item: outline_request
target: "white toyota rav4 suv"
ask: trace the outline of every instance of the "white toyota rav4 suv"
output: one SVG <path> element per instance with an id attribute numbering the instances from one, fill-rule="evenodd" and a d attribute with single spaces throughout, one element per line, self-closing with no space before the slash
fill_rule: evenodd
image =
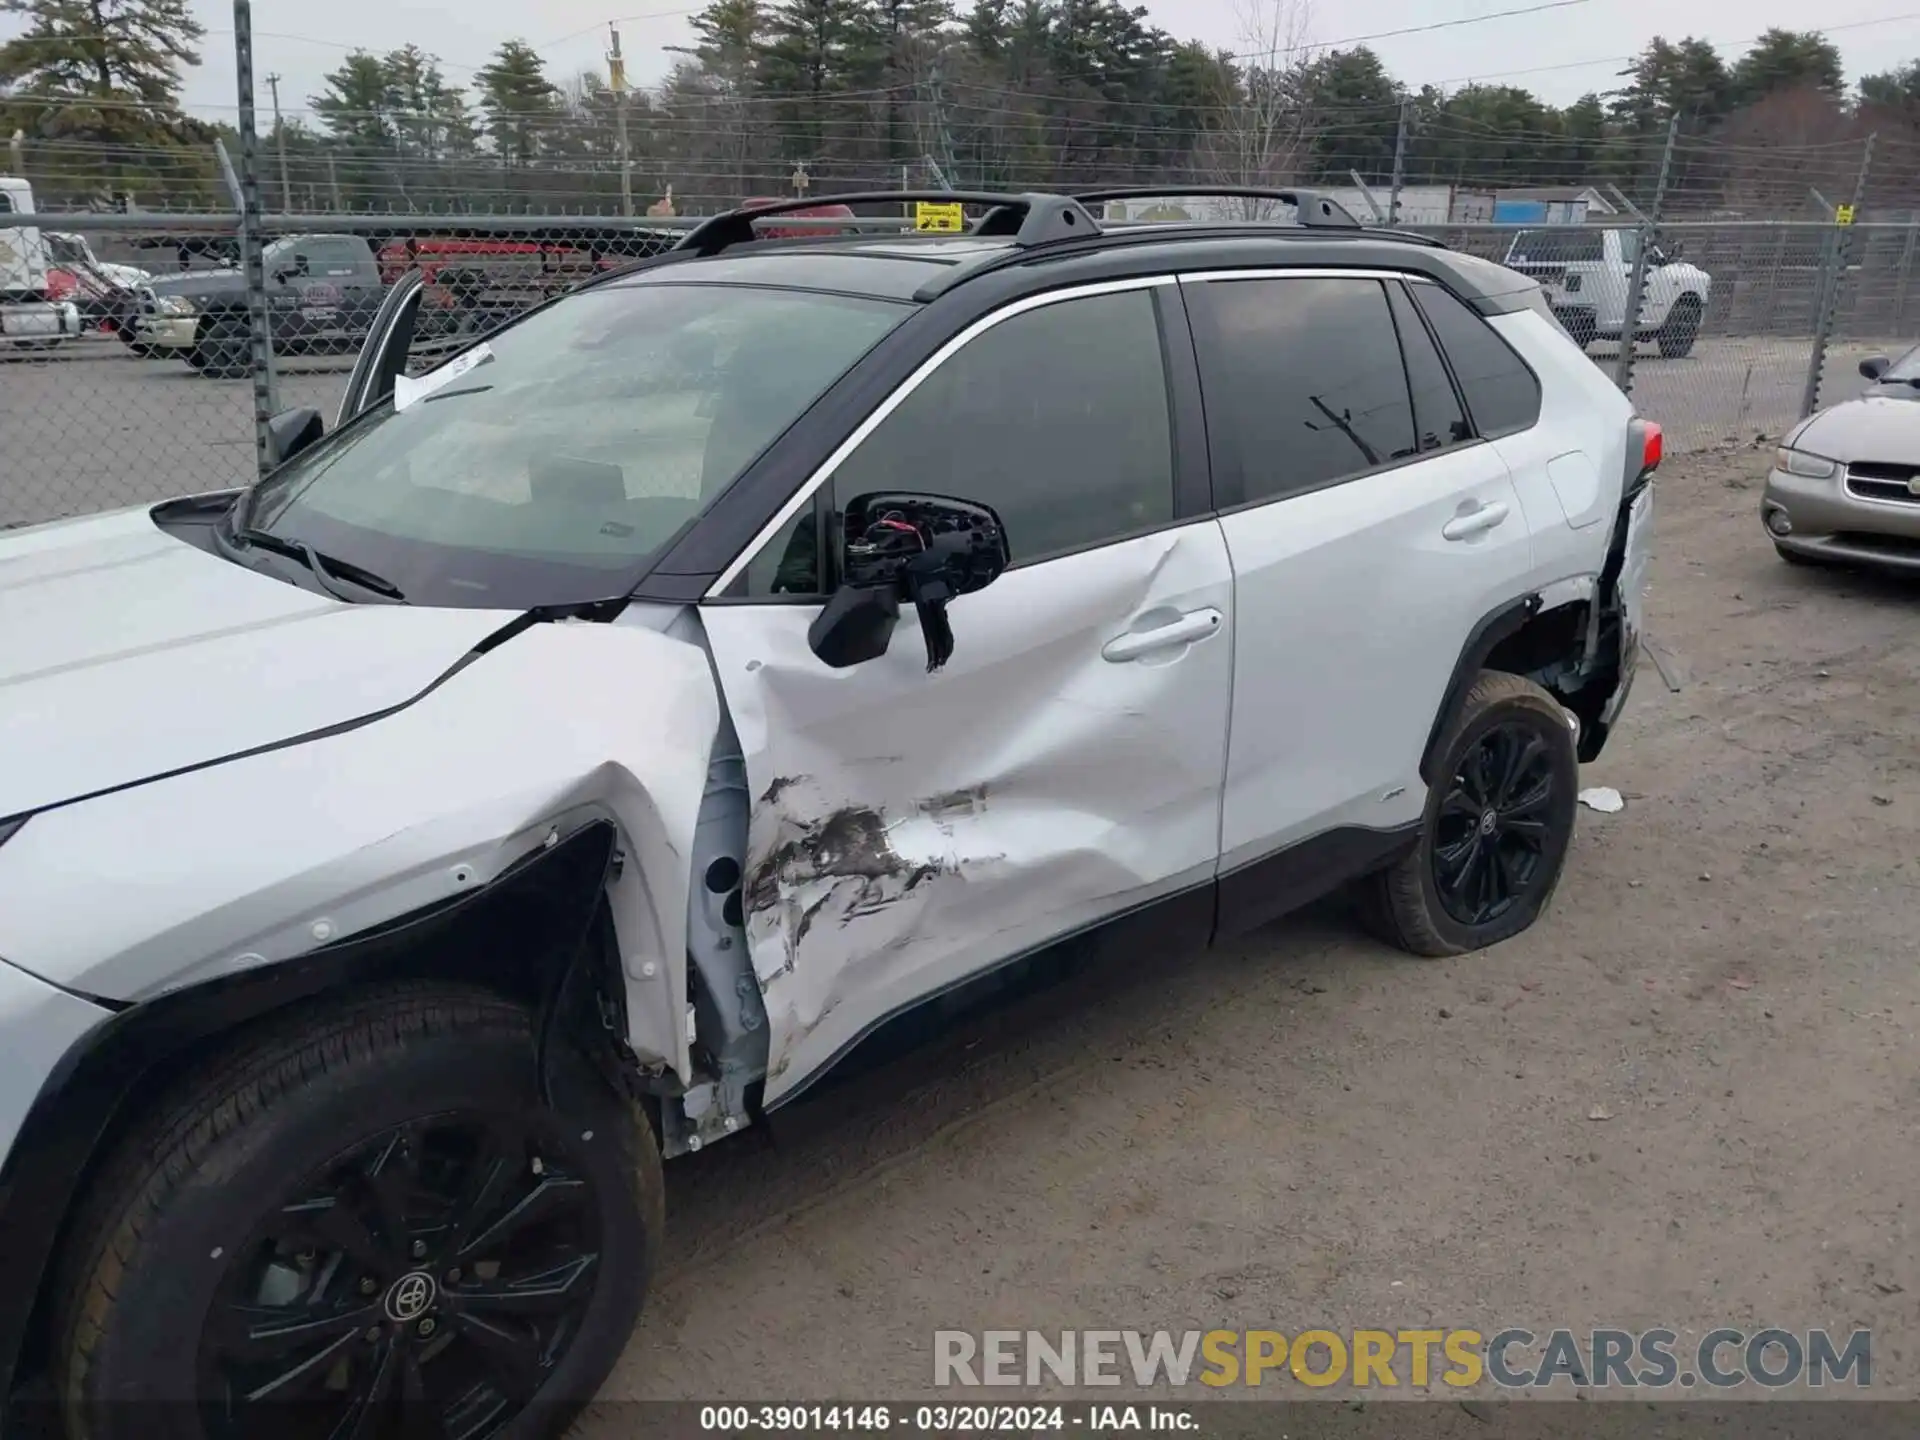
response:
<path id="1" fill-rule="evenodd" d="M 1559 880 L 1574 826 L 1577 773 L 1613 728 L 1634 671 L 1657 433 L 1580 353 L 1524 276 L 1414 237 L 1363 230 L 1327 200 L 1287 192 L 1297 224 L 1100 226 L 1097 196 L 957 194 L 981 216 L 964 235 L 755 239 L 756 209 L 707 220 L 674 252 L 586 284 L 426 374 L 406 373 L 418 279 L 388 295 L 331 431 L 309 410 L 270 426 L 277 468 L 257 485 L 29 529 L 0 539 L 0 1361 L 12 1386 L 51 1397 L 75 1439 L 545 1432 L 597 1389 L 630 1334 L 662 1239 L 662 1160 L 717 1142 L 792 1100 L 883 1023 L 1040 953 L 1209 944 L 1352 881 L 1378 934 L 1420 955 L 1460 954 L 1532 924 Z"/>

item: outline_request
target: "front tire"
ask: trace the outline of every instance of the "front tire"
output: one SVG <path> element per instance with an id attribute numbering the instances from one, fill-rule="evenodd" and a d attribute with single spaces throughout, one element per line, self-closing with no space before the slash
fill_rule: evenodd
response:
<path id="1" fill-rule="evenodd" d="M 1576 737 L 1561 706 L 1540 687 L 1515 675 L 1488 671 L 1476 679 L 1444 743 L 1436 780 L 1431 788 L 1418 845 L 1397 864 L 1363 881 L 1362 912 L 1371 930 L 1390 943 L 1419 956 L 1454 956 L 1493 945 L 1529 929 L 1547 904 L 1563 870 L 1574 827 L 1578 781 Z"/>
<path id="2" fill-rule="evenodd" d="M 295 1440 L 306 1435 L 439 1433 L 517 1439 L 558 1433 L 605 1379 L 629 1336 L 656 1260 L 664 1216 L 659 1153 L 638 1112 L 597 1084 L 564 1116 L 541 1104 L 528 1012 L 484 992 L 438 984 L 377 989 L 257 1033 L 162 1103 L 110 1162 L 68 1255 L 56 1312 L 55 1365 L 72 1440 Z"/>

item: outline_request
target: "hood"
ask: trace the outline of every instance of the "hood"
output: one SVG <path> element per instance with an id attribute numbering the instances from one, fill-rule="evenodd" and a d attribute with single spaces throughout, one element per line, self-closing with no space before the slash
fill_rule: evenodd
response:
<path id="1" fill-rule="evenodd" d="M 159 530 L 144 507 L 0 535 L 0 817 L 18 815 L 366 718 L 412 701 L 517 612 L 348 604 L 318 595 L 221 560 Z"/>
<path id="2" fill-rule="evenodd" d="M 244 290 L 246 282 L 242 270 L 230 268 L 221 268 L 176 273 L 151 277 L 144 282 L 158 295 L 187 295 L 221 294 Z"/>
<path id="3" fill-rule="evenodd" d="M 1869 461 L 1920 464 L 1920 405 L 1913 400 L 1889 395 L 1872 395 L 1833 406 L 1814 415 L 1788 437 L 1791 445 L 1842 463 Z"/>

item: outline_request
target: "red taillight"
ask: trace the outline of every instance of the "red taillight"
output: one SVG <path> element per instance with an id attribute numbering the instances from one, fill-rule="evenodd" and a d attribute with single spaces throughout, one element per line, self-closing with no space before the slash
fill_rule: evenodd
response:
<path id="1" fill-rule="evenodd" d="M 1661 427 L 1656 422 L 1646 421 L 1644 423 L 1642 476 L 1651 474 L 1659 465 L 1663 457 L 1663 436 Z"/>

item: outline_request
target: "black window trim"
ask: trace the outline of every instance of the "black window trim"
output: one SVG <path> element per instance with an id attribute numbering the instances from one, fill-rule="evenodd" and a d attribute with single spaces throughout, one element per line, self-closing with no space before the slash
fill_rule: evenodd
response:
<path id="1" fill-rule="evenodd" d="M 1472 305 L 1425 276 L 1404 275 L 1400 278 L 1409 285 L 1409 297 L 1455 382 L 1456 391 L 1477 437 L 1489 441 L 1526 433 L 1539 425 L 1544 409 L 1544 385 L 1529 361 L 1489 323 L 1491 318 L 1481 313 Z M 1532 382 L 1534 394 L 1533 419 L 1527 425 L 1488 431 L 1482 427 L 1463 385 L 1459 380 L 1453 361 L 1413 286 L 1433 285 L 1464 305 L 1472 315 L 1514 359 Z"/>
<path id="2" fill-rule="evenodd" d="M 1481 433 L 1452 362 L 1425 312 L 1411 293 L 1406 282 L 1415 277 L 1399 276 L 1397 286 L 1390 280 L 1389 289 L 1398 288 L 1405 306 L 1428 339 L 1447 377 L 1453 393 L 1471 433 L 1467 439 L 1425 453 L 1431 456 L 1486 442 L 1487 438 Z M 1403 368 L 1407 367 L 1406 337 L 1402 331 L 1399 313 L 1389 296 L 1389 312 L 1393 319 L 1402 355 Z M 1412 402 L 1411 374 L 1408 368 L 1409 397 Z M 1418 422 L 1417 404 L 1415 409 L 1416 429 Z"/>
<path id="3" fill-rule="evenodd" d="M 1381 297 L 1401 360 L 1403 383 L 1407 390 L 1410 415 L 1412 411 L 1411 383 L 1406 371 L 1405 353 L 1385 288 L 1395 281 L 1415 278 L 1391 269 L 1312 267 L 1295 266 L 1181 273 L 1183 296 L 1187 285 L 1231 281 L 1295 279 L 1338 279 L 1374 281 L 1381 286 Z M 1218 505 L 1213 513 L 1222 518 L 1296 499 L 1398 470 L 1412 464 L 1424 463 L 1483 442 L 1477 431 L 1473 439 L 1435 451 L 1418 452 L 1375 466 L 1288 490 L 1283 494 L 1236 500 L 1232 504 Z M 1224 441 L 1223 435 L 1213 441 L 1213 473 L 1231 475 L 1244 495 L 1245 481 L 1237 444 Z M 1472 415 L 1455 383 L 1456 394 L 1471 424 Z M 1202 343 L 1199 325 L 1195 325 L 1195 345 Z"/>
<path id="4" fill-rule="evenodd" d="M 982 334 L 1017 316 L 1073 300 L 1139 291 L 1151 292 L 1159 336 L 1172 439 L 1174 513 L 1169 520 L 1026 561 L 1016 560 L 1014 568 L 1047 564 L 1097 549 L 1184 527 L 1213 516 L 1211 481 L 1197 367 L 1186 311 L 1178 301 L 1178 277 L 1166 272 L 1075 284 L 1021 295 L 966 324 L 918 364 L 812 470 L 711 583 L 698 603 L 720 605 L 821 605 L 827 595 L 748 595 L 731 593 L 764 547 L 777 541 L 804 508 L 813 511 L 816 525 L 822 524 L 819 496 L 835 472 L 933 373 Z"/>

